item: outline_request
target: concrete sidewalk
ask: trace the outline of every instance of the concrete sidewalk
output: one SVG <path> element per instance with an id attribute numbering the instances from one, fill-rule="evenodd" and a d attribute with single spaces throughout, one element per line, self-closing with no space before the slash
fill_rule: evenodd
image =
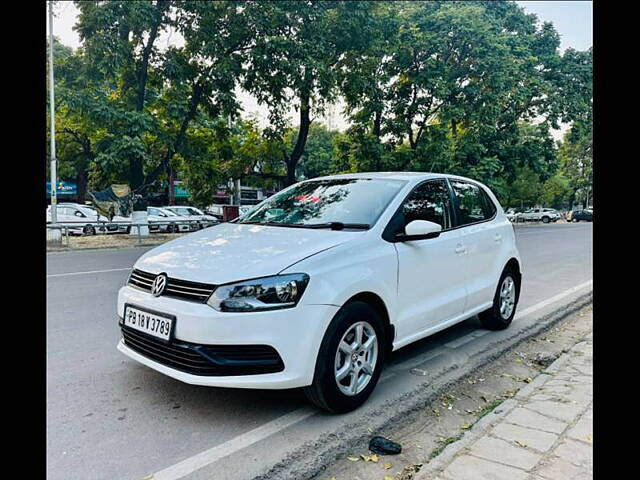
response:
<path id="1" fill-rule="evenodd" d="M 592 374 L 592 334 L 559 358 L 529 384 L 518 392 L 515 397 L 506 401 L 477 422 L 458 442 L 453 443 L 416 475 L 414 480 L 560 480 L 587 479 L 593 477 L 592 422 L 593 379 Z"/>

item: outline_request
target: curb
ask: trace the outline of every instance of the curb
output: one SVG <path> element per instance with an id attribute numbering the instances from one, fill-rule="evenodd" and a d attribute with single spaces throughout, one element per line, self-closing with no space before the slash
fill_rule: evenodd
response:
<path id="1" fill-rule="evenodd" d="M 505 401 L 488 414 L 483 417 L 474 424 L 470 430 L 466 431 L 461 439 L 448 445 L 437 457 L 427 464 L 414 476 L 414 480 L 427 480 L 430 475 L 435 475 L 441 472 L 450 462 L 457 453 L 474 442 L 486 433 L 492 426 L 509 413 L 517 406 L 518 402 L 513 398 Z"/>

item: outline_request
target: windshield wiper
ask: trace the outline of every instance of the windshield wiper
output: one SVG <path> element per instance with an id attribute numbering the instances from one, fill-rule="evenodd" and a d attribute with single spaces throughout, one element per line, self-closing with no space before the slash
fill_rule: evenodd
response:
<path id="1" fill-rule="evenodd" d="M 349 229 L 357 229 L 368 230 L 371 226 L 368 224 L 334 222 L 330 222 L 314 224 L 291 224 L 272 222 L 266 222 L 246 221 L 244 222 L 238 222 L 238 224 L 248 224 L 283 227 L 294 228 L 324 229 L 338 230 Z"/>
<path id="2" fill-rule="evenodd" d="M 332 230 L 355 229 L 369 230 L 370 224 L 353 223 L 333 222 L 328 222 L 326 223 L 312 224 L 308 224 L 304 225 L 305 228 L 320 229 L 330 228 Z"/>

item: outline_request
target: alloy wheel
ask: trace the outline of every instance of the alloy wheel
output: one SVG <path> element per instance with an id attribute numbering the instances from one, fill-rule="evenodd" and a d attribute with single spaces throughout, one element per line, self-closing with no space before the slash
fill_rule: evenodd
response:
<path id="1" fill-rule="evenodd" d="M 503 281 L 500 290 L 500 313 L 503 319 L 508 319 L 511 315 L 513 311 L 515 304 L 516 291 L 515 290 L 515 283 L 511 276 L 506 276 Z"/>
<path id="2" fill-rule="evenodd" d="M 378 358 L 378 340 L 374 329 L 367 321 L 360 321 L 350 326 L 339 342 L 335 357 L 334 372 L 336 382 L 341 392 L 349 396 L 357 395 L 364 390 L 369 383 L 375 370 Z"/>

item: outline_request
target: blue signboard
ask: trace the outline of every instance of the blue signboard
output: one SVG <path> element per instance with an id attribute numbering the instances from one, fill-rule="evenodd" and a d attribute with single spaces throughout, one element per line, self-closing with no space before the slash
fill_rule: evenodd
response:
<path id="1" fill-rule="evenodd" d="M 63 181 L 59 181 L 57 185 L 56 192 L 56 196 L 73 196 L 77 195 L 77 187 L 76 183 L 72 182 Z M 47 197 L 50 197 L 51 189 L 51 182 L 47 181 L 46 184 L 46 193 Z"/>

